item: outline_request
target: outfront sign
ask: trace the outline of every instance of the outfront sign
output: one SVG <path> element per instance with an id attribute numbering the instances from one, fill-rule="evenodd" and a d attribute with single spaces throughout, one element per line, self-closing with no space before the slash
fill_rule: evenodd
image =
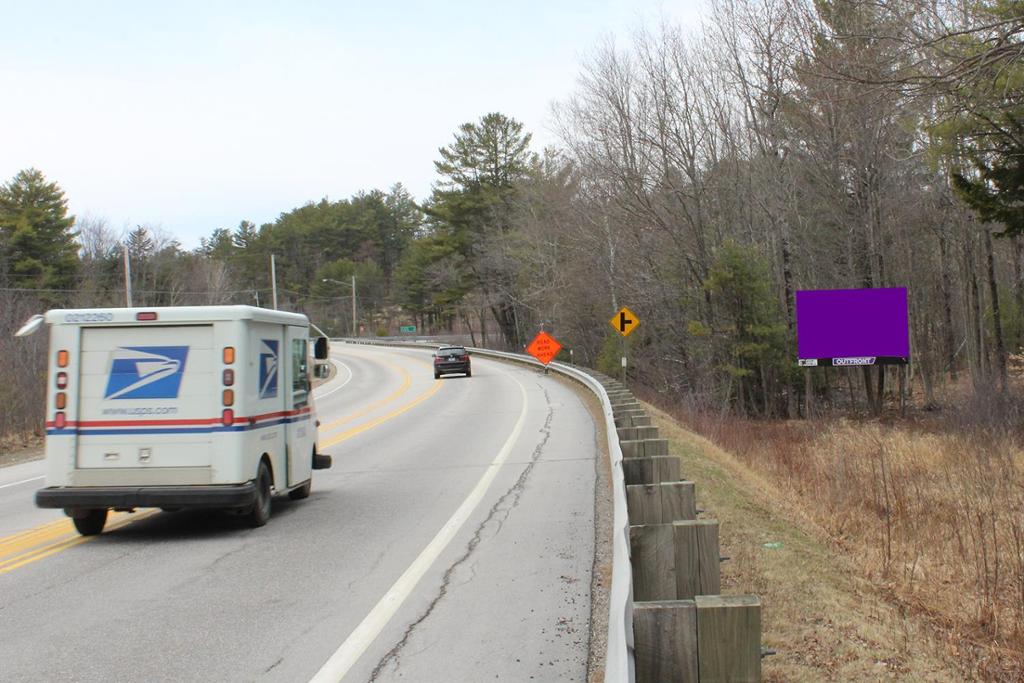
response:
<path id="1" fill-rule="evenodd" d="M 803 290 L 795 293 L 798 361 L 802 367 L 829 366 L 860 366 L 908 363 L 910 354 L 908 298 L 907 288 L 877 288 L 873 289 Z"/>

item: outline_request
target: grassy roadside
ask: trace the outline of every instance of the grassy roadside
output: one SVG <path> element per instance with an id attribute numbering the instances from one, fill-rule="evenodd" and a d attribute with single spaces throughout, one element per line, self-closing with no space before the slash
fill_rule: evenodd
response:
<path id="1" fill-rule="evenodd" d="M 732 558 L 723 564 L 723 592 L 758 594 L 763 601 L 763 646 L 779 652 L 764 662 L 764 681 L 867 681 L 890 680 L 923 681 L 959 681 L 964 679 L 942 643 L 936 642 L 931 628 L 913 617 L 902 613 L 862 577 L 852 561 L 830 550 L 821 540 L 825 535 L 791 503 L 791 495 L 744 467 L 739 461 L 704 438 L 683 428 L 664 412 L 644 404 L 663 437 L 670 439 L 671 451 L 681 456 L 684 476 L 697 482 L 698 507 L 706 510 L 704 517 L 719 519 L 722 554 Z"/>

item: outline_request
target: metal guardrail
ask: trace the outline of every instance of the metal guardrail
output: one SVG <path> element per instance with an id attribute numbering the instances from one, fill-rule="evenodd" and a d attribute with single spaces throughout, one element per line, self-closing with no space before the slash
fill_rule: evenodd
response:
<path id="1" fill-rule="evenodd" d="M 588 388 L 599 398 L 604 415 L 611 468 L 611 483 L 613 490 L 613 538 L 612 577 L 609 592 L 609 608 L 604 683 L 633 683 L 635 679 L 634 665 L 632 577 L 630 560 L 629 529 L 625 483 L 622 466 L 622 455 L 610 400 L 604 387 L 597 379 L 579 368 L 561 363 L 550 363 L 547 368 L 576 381 Z M 407 348 L 430 349 L 441 343 L 430 340 L 416 341 L 342 338 L 332 340 L 346 343 Z M 543 369 L 545 367 L 530 356 L 520 354 L 468 347 L 472 354 Z"/>

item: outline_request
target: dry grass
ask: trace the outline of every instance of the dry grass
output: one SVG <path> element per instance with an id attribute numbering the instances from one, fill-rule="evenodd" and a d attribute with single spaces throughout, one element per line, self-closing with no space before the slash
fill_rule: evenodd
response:
<path id="1" fill-rule="evenodd" d="M 889 425 L 873 422 L 764 423 L 730 419 L 728 423 L 690 414 L 683 420 L 731 454 L 769 488 L 784 491 L 789 517 L 800 519 L 817 539 L 854 562 L 856 574 L 904 613 L 929 623 L 961 667 L 962 675 L 976 679 L 1018 681 L 1024 679 L 1024 455 L 1019 439 L 1007 431 L 960 428 L 945 430 L 943 424 Z"/>

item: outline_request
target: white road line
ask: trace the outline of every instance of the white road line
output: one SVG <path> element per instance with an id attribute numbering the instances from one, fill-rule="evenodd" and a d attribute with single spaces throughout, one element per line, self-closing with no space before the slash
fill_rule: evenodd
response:
<path id="1" fill-rule="evenodd" d="M 310 683 L 339 683 L 355 664 L 385 627 L 425 574 L 449 544 L 482 500 L 521 434 L 527 414 L 527 396 L 525 388 L 514 376 L 509 375 L 519 387 L 522 398 L 522 409 L 510 435 L 475 487 L 435 536 L 350 635 L 312 678 Z"/>
<path id="2" fill-rule="evenodd" d="M 322 394 L 318 394 L 314 391 L 314 397 L 319 399 L 332 394 L 346 386 L 353 378 L 354 374 L 349 366 L 339 360 L 333 359 L 329 359 L 333 362 L 345 368 L 348 373 L 348 378 L 341 384 Z"/>
<path id="3" fill-rule="evenodd" d="M 34 477 L 6 484 L 0 485 L 0 489 L 19 485 L 46 478 L 45 475 L 41 475 Z"/>

